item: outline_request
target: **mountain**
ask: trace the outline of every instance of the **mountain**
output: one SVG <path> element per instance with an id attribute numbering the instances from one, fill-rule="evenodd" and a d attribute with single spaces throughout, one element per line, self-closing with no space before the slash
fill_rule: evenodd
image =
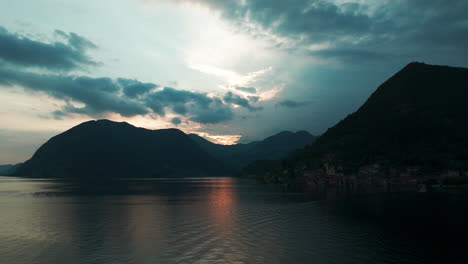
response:
<path id="1" fill-rule="evenodd" d="M 18 168 L 14 174 L 18 176 L 39 177 L 55 177 L 60 178 L 67 177 L 93 179 L 116 177 L 135 177 L 208 176 L 223 175 L 226 171 L 221 163 L 207 153 L 194 142 L 182 131 L 175 129 L 150 130 L 136 127 L 124 122 L 119 123 L 106 120 L 86 122 L 52 138 L 38 149 L 31 159 L 27 161 Z"/>
<path id="2" fill-rule="evenodd" d="M 311 146 L 298 151 L 291 161 L 297 164 L 301 163 L 313 167 L 318 167 L 326 161 L 334 163 L 352 171 L 357 171 L 360 167 L 372 164 L 378 164 L 391 168 L 406 168 L 410 166 L 420 167 L 424 172 L 438 172 L 449 169 L 466 170 L 468 158 L 468 109 L 467 105 L 468 93 L 468 69 L 443 66 L 437 66 L 420 63 L 410 63 L 379 87 L 358 110 L 328 130 Z"/>
<path id="3" fill-rule="evenodd" d="M 305 131 L 292 132 L 284 131 L 259 141 L 255 141 L 247 144 L 223 145 L 219 145 L 211 142 L 195 134 L 188 135 L 207 152 L 222 161 L 226 164 L 230 165 L 233 169 L 238 170 L 257 160 L 276 160 L 284 158 L 290 153 L 297 149 L 313 143 L 316 137 Z"/>
<path id="4" fill-rule="evenodd" d="M 0 176 L 8 176 L 12 174 L 16 169 L 18 167 L 22 164 L 20 163 L 18 164 L 14 164 L 16 165 L 10 164 L 4 165 L 0 165 Z"/>
<path id="5" fill-rule="evenodd" d="M 9 164 L 5 165 L 0 165 L 0 175 L 5 176 L 9 174 L 9 172 L 13 166 L 12 164 Z"/>

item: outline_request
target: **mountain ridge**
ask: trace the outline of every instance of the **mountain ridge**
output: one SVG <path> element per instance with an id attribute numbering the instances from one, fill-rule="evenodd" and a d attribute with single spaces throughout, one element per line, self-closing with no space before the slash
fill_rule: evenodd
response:
<path id="1" fill-rule="evenodd" d="M 272 158 L 281 158 L 296 148 L 296 144 L 302 144 L 300 140 L 290 139 L 297 133 L 283 132 L 268 138 L 263 141 L 256 141 L 246 144 L 230 145 L 217 145 L 197 135 L 188 135 L 179 129 L 173 128 L 152 130 L 134 126 L 126 122 L 116 122 L 103 119 L 86 121 L 67 130 L 62 133 L 51 138 L 38 149 L 30 159 L 16 169 L 12 175 L 18 176 L 35 177 L 79 178 L 92 179 L 122 177 L 189 177 L 212 176 L 225 176 L 237 174 L 244 165 L 258 157 L 263 158 L 266 152 Z M 269 152 L 268 146 L 270 141 L 275 142 L 285 139 L 291 140 L 293 149 L 289 147 Z M 297 134 L 303 138 L 314 138 L 307 132 L 301 132 Z M 254 154 L 247 155 L 250 150 L 254 150 Z M 262 147 L 256 148 L 259 143 Z M 234 154 L 230 156 L 225 153 Z"/>
<path id="2" fill-rule="evenodd" d="M 244 167 L 257 160 L 278 160 L 285 157 L 296 149 L 313 143 L 316 137 L 310 134 L 309 132 L 301 130 L 296 132 L 287 131 L 283 131 L 264 139 L 244 144 L 224 145 L 219 145 L 214 143 L 195 134 L 189 134 L 190 137 L 209 153 L 217 157 L 225 163 L 228 164 L 238 171 Z"/>
<path id="3" fill-rule="evenodd" d="M 137 177 L 161 177 L 173 175 L 184 176 L 198 176 L 222 174 L 223 170 L 221 164 L 203 150 L 184 133 L 177 129 L 150 130 L 133 126 L 125 122 L 115 122 L 107 120 L 95 120 L 82 123 L 50 139 L 36 151 L 32 158 L 19 167 L 14 174 L 18 176 L 43 177 Z"/>
<path id="4" fill-rule="evenodd" d="M 310 146 L 297 151 L 288 161 L 294 167 L 302 166 L 306 168 L 322 168 L 327 163 L 342 167 L 345 172 L 356 173 L 360 170 L 373 164 L 380 167 L 383 175 L 390 170 L 405 171 L 412 168 L 420 174 L 439 174 L 446 170 L 466 170 L 468 165 L 461 157 L 468 157 L 468 125 L 466 121 L 468 114 L 468 109 L 465 102 L 468 97 L 468 69 L 457 67 L 442 66 L 413 62 L 403 68 L 378 87 L 358 110 L 345 118 L 329 129 Z"/>

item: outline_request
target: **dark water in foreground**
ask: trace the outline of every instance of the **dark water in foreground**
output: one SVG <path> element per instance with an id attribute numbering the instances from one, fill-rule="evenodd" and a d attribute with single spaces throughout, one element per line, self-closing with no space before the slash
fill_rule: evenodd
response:
<path id="1" fill-rule="evenodd" d="M 206 179 L 150 180 L 119 181 L 99 187 L 61 181 L 0 178 L 0 263 L 45 263 L 100 263 L 323 263 L 468 263 L 468 192 L 461 189 L 426 193 L 414 193 L 354 195 L 346 198 L 312 201 L 309 194 L 281 191 L 279 187 L 261 185 L 254 182 L 229 178 Z"/>

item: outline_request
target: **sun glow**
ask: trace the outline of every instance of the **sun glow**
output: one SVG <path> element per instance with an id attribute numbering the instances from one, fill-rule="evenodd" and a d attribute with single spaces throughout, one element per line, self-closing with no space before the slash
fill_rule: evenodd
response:
<path id="1" fill-rule="evenodd" d="M 240 135 L 214 135 L 204 132 L 192 132 L 216 144 L 227 145 L 233 145 L 238 143 L 242 136 Z"/>

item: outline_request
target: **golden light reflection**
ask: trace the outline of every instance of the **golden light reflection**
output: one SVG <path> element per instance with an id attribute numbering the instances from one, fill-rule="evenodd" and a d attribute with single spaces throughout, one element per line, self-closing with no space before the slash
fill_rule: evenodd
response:
<path id="1" fill-rule="evenodd" d="M 208 197 L 210 205 L 209 212 L 212 216 L 215 225 L 222 226 L 229 225 L 234 215 L 234 211 L 236 207 L 235 194 L 232 187 L 234 183 L 234 178 L 221 178 L 215 180 L 212 182 L 213 186 L 209 191 Z"/>

